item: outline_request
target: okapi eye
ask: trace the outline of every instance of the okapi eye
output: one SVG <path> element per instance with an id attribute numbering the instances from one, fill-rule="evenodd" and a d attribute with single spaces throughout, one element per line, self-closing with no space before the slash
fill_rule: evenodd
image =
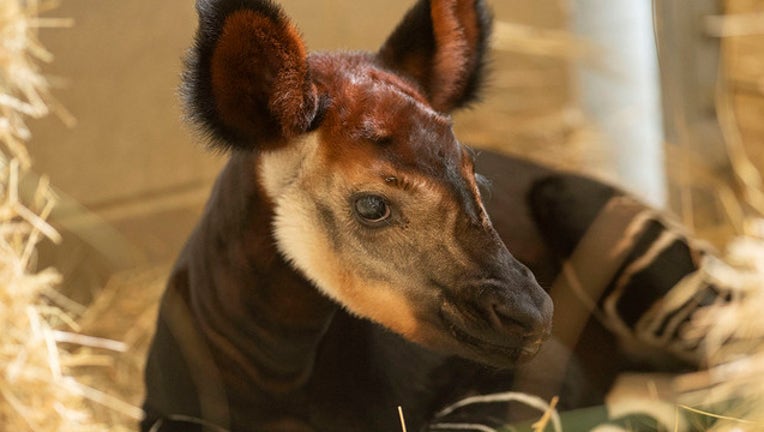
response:
<path id="1" fill-rule="evenodd" d="M 377 224 L 384 221 L 390 217 L 391 213 L 390 208 L 386 201 L 383 197 L 376 195 L 363 195 L 355 199 L 354 206 L 355 212 L 362 222 L 373 225 Z"/>

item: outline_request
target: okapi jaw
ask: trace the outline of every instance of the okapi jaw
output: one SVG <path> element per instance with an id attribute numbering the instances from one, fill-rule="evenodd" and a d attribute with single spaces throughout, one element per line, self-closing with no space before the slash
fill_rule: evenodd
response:
<path id="1" fill-rule="evenodd" d="M 313 132 L 294 140 L 282 149 L 263 152 L 257 167 L 260 183 L 274 204 L 273 233 L 282 254 L 324 293 L 355 314 L 370 319 L 421 345 L 499 367 L 507 367 L 530 358 L 550 332 L 551 302 L 528 269 L 513 258 L 495 232 L 481 202 L 470 154 L 454 137 L 450 118 L 432 109 L 425 98 L 405 80 L 381 68 L 370 56 L 359 54 L 321 54 L 308 58 L 319 90 L 330 99 L 320 126 Z M 369 202 L 385 206 L 378 221 L 365 220 L 361 213 Z"/>

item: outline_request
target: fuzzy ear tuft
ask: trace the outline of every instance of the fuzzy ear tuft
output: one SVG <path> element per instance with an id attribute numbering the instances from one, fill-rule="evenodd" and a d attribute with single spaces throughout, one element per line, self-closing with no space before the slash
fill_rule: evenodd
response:
<path id="1" fill-rule="evenodd" d="M 487 46 L 491 30 L 492 16 L 484 0 L 420 0 L 407 14 L 379 51 L 378 57 L 386 67 L 400 72 L 415 80 L 424 90 L 434 108 L 444 113 L 466 105 L 477 98 L 480 87 L 484 79 Z"/>
<path id="2" fill-rule="evenodd" d="M 307 130 L 316 115 L 318 99 L 308 66 L 306 49 L 298 32 L 279 7 L 269 0 L 198 0 L 197 7 L 199 22 L 195 44 L 189 53 L 183 78 L 183 92 L 189 117 L 220 147 L 241 149 L 271 148 Z"/>

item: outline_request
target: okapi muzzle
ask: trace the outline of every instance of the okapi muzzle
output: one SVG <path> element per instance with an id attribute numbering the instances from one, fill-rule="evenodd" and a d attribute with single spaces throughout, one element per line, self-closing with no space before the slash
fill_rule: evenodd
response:
<path id="1" fill-rule="evenodd" d="M 522 362 L 530 359 L 549 336 L 551 330 L 552 304 L 546 292 L 541 289 L 531 271 L 511 255 L 491 227 L 463 237 L 463 241 L 471 243 L 474 252 L 474 266 L 450 273 L 451 283 L 438 282 L 444 293 L 440 309 L 441 317 L 458 345 L 456 349 L 462 356 L 501 367 L 508 365 L 509 361 Z"/>

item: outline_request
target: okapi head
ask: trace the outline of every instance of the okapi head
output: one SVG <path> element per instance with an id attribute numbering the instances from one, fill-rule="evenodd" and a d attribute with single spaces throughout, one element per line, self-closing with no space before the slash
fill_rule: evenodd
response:
<path id="1" fill-rule="evenodd" d="M 550 332 L 552 308 L 550 300 L 527 268 L 512 257 L 494 229 L 482 203 L 470 151 L 456 139 L 448 113 L 474 100 L 481 82 L 490 24 L 490 15 L 483 0 L 419 0 L 377 53 L 308 53 L 297 30 L 276 4 L 267 0 L 199 0 L 200 26 L 185 77 L 185 94 L 190 115 L 217 147 L 256 154 L 251 170 L 272 208 L 272 233 L 281 255 L 318 289 L 356 315 L 366 317 L 423 346 L 503 368 L 532 357 Z"/>

